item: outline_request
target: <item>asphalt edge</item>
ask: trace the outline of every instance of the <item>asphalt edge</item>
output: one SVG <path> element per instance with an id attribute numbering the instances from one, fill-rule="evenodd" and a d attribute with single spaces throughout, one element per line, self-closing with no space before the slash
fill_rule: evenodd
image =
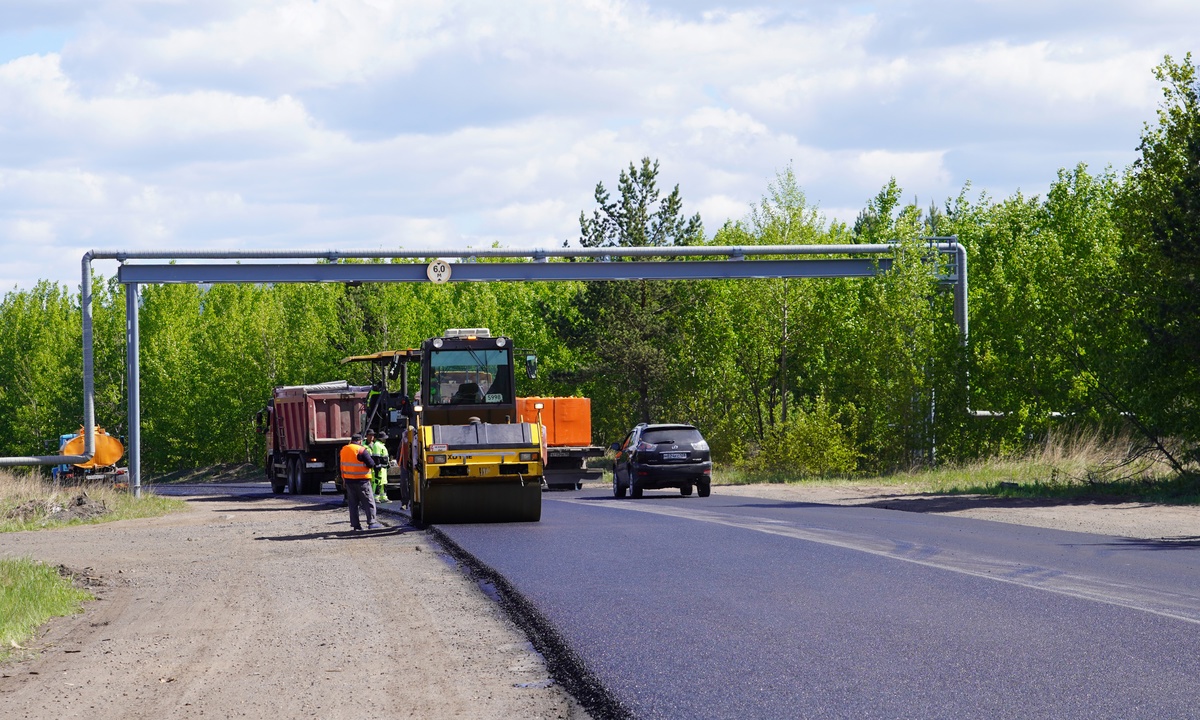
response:
<path id="1" fill-rule="evenodd" d="M 539 610 L 508 582 L 506 578 L 461 547 L 436 527 L 429 526 L 425 529 L 475 580 L 487 582 L 495 589 L 501 608 L 525 634 L 537 652 L 543 656 L 552 679 L 566 690 L 596 720 L 631 720 L 635 717 L 602 683 Z"/>

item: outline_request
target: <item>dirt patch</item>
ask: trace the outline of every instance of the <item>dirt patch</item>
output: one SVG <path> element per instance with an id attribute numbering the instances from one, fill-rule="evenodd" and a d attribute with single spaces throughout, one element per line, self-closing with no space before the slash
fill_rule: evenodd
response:
<path id="1" fill-rule="evenodd" d="M 945 514 L 1038 527 L 1143 539 L 1186 539 L 1200 537 L 1200 506 L 1163 505 L 1150 503 L 1065 501 L 1053 499 L 1005 498 L 982 495 L 941 495 L 918 492 L 907 486 L 874 486 L 852 485 L 765 484 L 753 485 L 721 486 L 713 492 L 803 503 L 862 505 L 900 511 Z"/>
<path id="2" fill-rule="evenodd" d="M 75 520 L 91 520 L 107 514 L 109 510 L 104 503 L 88 496 L 86 492 L 82 492 L 68 499 L 54 497 L 30 499 L 4 512 L 5 519 L 24 523 L 36 520 L 43 519 L 66 523 Z"/>
<path id="3" fill-rule="evenodd" d="M 248 499 L 219 496 L 190 499 L 190 510 L 159 518 L 0 535 L 0 557 L 31 557 L 62 566 L 97 597 L 81 615 L 53 620 L 33 643 L 37 656 L 0 666 L 0 704 L 6 717 L 175 718 L 225 717 L 420 718 L 582 718 L 588 715 L 550 678 L 543 659 L 496 605 L 443 555 L 427 535 L 385 518 L 392 526 L 378 532 L 350 533 L 344 508 L 279 498 Z"/>

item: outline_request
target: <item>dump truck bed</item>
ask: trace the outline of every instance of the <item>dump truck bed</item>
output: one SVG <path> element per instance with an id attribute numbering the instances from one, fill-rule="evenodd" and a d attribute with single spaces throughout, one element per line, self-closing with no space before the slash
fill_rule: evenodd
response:
<path id="1" fill-rule="evenodd" d="M 279 450 L 302 452 L 317 444 L 345 444 L 353 433 L 358 431 L 366 408 L 370 386 L 354 386 L 342 381 L 338 383 L 281 387 L 276 389 L 274 396 Z"/>

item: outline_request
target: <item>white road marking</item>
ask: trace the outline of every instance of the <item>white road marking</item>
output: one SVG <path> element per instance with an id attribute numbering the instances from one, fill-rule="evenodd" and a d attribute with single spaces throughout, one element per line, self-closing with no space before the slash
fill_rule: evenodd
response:
<path id="1" fill-rule="evenodd" d="M 961 554 L 935 546 L 921 545 L 874 536 L 827 529 L 805 528 L 777 519 L 736 515 L 695 508 L 612 500 L 588 500 L 564 498 L 558 501 L 588 506 L 649 513 L 743 529 L 818 543 L 986 579 L 1127 608 L 1200 625 L 1200 596 L 1152 589 L 1142 586 L 1068 573 L 1059 570 L 999 559 Z"/>

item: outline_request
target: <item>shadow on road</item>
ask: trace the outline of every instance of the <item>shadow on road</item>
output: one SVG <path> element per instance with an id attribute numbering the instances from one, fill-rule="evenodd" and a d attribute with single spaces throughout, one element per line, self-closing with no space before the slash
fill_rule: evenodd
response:
<path id="1" fill-rule="evenodd" d="M 1106 547 L 1119 550 L 1131 549 L 1136 550 L 1191 550 L 1200 549 L 1200 536 L 1178 536 L 1151 539 L 1133 538 L 1120 538 L 1115 542 L 1111 542 L 1098 545 L 1089 544 L 1088 547 Z"/>
<path id="2" fill-rule="evenodd" d="M 247 507 L 239 510 L 243 512 L 276 512 L 296 510 L 303 511 L 323 511 L 345 507 L 334 503 L 296 501 L 296 503 L 281 507 Z M 192 503 L 212 503 L 219 502 L 252 503 L 270 499 L 275 496 L 267 495 L 262 496 L 254 495 L 206 495 L 204 496 L 174 496 Z"/>
<path id="3" fill-rule="evenodd" d="M 1073 500 L 1056 498 L 1011 498 L 982 495 L 944 495 L 928 494 L 898 496 L 877 496 L 877 499 L 865 498 L 866 502 L 857 503 L 857 506 L 922 513 L 944 513 L 962 510 L 1030 508 L 1082 506 L 1103 506 L 1116 504 L 1129 505 L 1128 501 L 1115 502 Z M 1138 503 L 1136 507 L 1150 507 L 1152 503 Z"/>
<path id="4" fill-rule="evenodd" d="M 377 539 L 383 537 L 396 537 L 419 531 L 409 526 L 392 526 L 377 530 L 369 530 L 355 531 L 348 529 L 325 531 L 295 535 L 273 536 L 264 536 L 256 537 L 255 540 L 264 540 L 277 542 L 322 539 L 347 540 L 358 540 Z"/>
<path id="5" fill-rule="evenodd" d="M 837 504 L 800 501 L 776 501 L 774 502 L 765 502 L 739 503 L 737 507 L 752 508 L 777 509 L 793 509 L 823 507 L 849 507 Z"/>
<path id="6" fill-rule="evenodd" d="M 689 496 L 681 496 L 677 491 L 672 494 L 667 491 L 662 491 L 661 493 L 649 494 L 655 491 L 646 491 L 647 493 L 641 498 L 616 498 L 610 493 L 603 495 L 587 495 L 579 496 L 573 499 L 584 501 L 617 501 L 635 503 L 649 501 L 678 500 L 692 500 L 707 501 L 707 498 L 701 498 L 695 495 Z"/>

